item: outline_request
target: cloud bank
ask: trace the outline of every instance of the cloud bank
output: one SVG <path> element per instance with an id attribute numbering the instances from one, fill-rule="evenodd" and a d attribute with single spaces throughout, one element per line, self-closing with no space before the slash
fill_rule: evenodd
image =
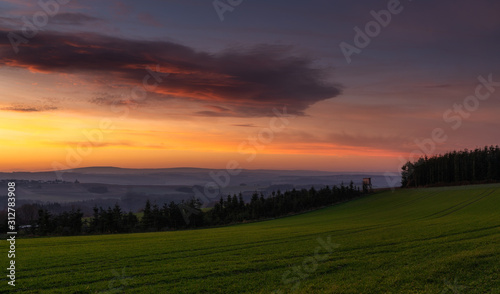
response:
<path id="1" fill-rule="evenodd" d="M 293 56 L 288 46 L 260 45 L 253 48 L 241 50 L 229 50 L 215 54 L 197 51 L 192 48 L 171 42 L 131 40 L 89 33 L 67 34 L 52 32 L 41 32 L 28 43 L 19 45 L 19 54 L 14 53 L 7 38 L 0 38 L 0 66 L 23 68 L 35 72 L 81 74 L 91 74 L 97 77 L 111 77 L 118 82 L 133 86 L 142 84 L 148 66 L 155 68 L 157 64 L 162 72 L 171 74 L 154 90 L 156 99 L 179 98 L 204 103 L 208 105 L 208 110 L 196 112 L 204 116 L 247 117 L 273 116 L 272 109 L 286 107 L 291 115 L 304 115 L 307 108 L 315 103 L 338 96 L 341 92 L 341 87 L 325 80 L 328 70 L 312 68 L 312 59 L 302 56 Z M 80 16 L 71 15 L 66 21 L 83 21 Z M 0 31 L 0 35 L 5 35 L 9 32 Z"/>

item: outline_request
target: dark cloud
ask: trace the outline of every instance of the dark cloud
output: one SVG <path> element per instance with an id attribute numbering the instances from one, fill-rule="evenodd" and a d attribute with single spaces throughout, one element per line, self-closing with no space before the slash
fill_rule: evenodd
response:
<path id="1" fill-rule="evenodd" d="M 232 126 L 241 127 L 256 127 L 256 125 L 252 124 L 232 124 Z"/>
<path id="2" fill-rule="evenodd" d="M 103 97 L 96 97 L 94 98 L 90 99 L 87 101 L 93 104 L 100 105 L 111 105 L 111 100 L 108 99 Z"/>
<path id="3" fill-rule="evenodd" d="M 93 104 L 100 105 L 107 105 L 120 104 L 120 101 L 124 101 L 122 95 L 114 95 L 109 93 L 103 92 L 99 92 L 101 93 L 95 93 L 94 97 L 88 100 L 88 102 Z"/>
<path id="4" fill-rule="evenodd" d="M 94 17 L 81 13 L 58 13 L 51 18 L 51 23 L 55 24 L 72 25 L 83 25 L 89 22 L 101 21 L 101 19 Z"/>
<path id="5" fill-rule="evenodd" d="M 450 84 L 435 84 L 433 85 L 427 85 L 423 87 L 425 88 L 450 88 L 454 86 Z"/>
<path id="6" fill-rule="evenodd" d="M 273 108 L 282 108 L 286 106 L 290 115 L 304 115 L 304 111 L 311 105 L 324 100 L 338 96 L 341 92 L 340 86 L 325 82 L 326 70 L 316 69 L 311 66 L 312 60 L 302 56 L 293 56 L 288 47 L 265 45 L 243 50 L 229 50 L 216 54 L 198 52 L 191 48 L 170 42 L 129 40 L 87 33 L 68 35 L 52 32 L 42 32 L 27 44 L 19 43 L 20 54 L 14 54 L 7 38 L 0 39 L 0 66 L 6 66 L 26 68 L 35 71 L 60 73 L 91 74 L 95 77 L 113 77 L 116 81 L 134 86 L 142 86 L 144 77 L 148 74 L 145 67 L 158 68 L 164 73 L 170 73 L 155 90 L 155 99 L 182 98 L 191 101 L 208 102 L 222 108 L 198 112 L 198 115 L 217 116 L 273 116 Z M 154 83 L 152 78 L 149 83 Z"/>
<path id="7" fill-rule="evenodd" d="M 236 114 L 228 112 L 224 112 L 208 111 L 199 111 L 194 114 L 196 114 L 200 116 L 215 117 L 230 117 L 237 116 Z"/>
<path id="8" fill-rule="evenodd" d="M 225 113 L 230 112 L 230 109 L 229 109 L 225 107 L 214 105 L 208 105 L 204 106 L 210 109 L 212 109 L 212 111 L 220 113 Z"/>
<path id="9" fill-rule="evenodd" d="M 20 112 L 24 112 L 28 113 L 33 112 L 38 112 L 47 111 L 56 110 L 59 108 L 52 106 L 33 106 L 17 105 L 13 105 L 15 106 L 5 107 L 0 109 L 6 111 Z"/>

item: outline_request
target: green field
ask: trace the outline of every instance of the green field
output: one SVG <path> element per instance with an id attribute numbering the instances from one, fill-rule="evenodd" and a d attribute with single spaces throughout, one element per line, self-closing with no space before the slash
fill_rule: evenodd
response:
<path id="1" fill-rule="evenodd" d="M 24 293 L 259 293 L 287 293 L 291 292 L 302 293 L 500 293 L 500 185 L 405 190 L 384 192 L 339 205 L 296 216 L 261 222 L 217 228 L 185 231 L 115 235 L 44 238 L 19 240 L 17 246 L 17 291 Z M 8 289 L 4 277 L 0 289 Z M 330 247 L 321 244 L 330 238 Z M 3 265 L 8 264 L 5 255 Z M 6 253 L 5 241 L 2 247 Z"/>

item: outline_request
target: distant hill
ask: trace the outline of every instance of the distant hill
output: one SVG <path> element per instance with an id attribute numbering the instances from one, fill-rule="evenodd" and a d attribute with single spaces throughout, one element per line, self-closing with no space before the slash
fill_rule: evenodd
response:
<path id="1" fill-rule="evenodd" d="M 150 169 L 135 169 L 104 166 L 106 167 L 88 167 L 59 171 L 0 173 L 0 179 L 38 180 L 47 181 L 52 181 L 57 179 L 72 182 L 77 180 L 81 183 L 97 183 L 119 185 L 185 185 L 189 186 L 198 185 L 204 186 L 207 182 L 218 182 L 224 184 L 226 180 L 221 174 L 228 174 L 224 169 L 208 169 L 187 167 Z M 371 177 L 375 188 L 382 188 L 391 186 L 381 173 L 352 173 L 299 170 L 261 170 L 242 170 L 238 175 L 230 176 L 229 183 L 225 188 L 231 186 L 247 186 L 292 185 L 329 185 L 340 184 L 341 182 L 348 183 L 352 180 L 356 184 L 360 184 L 363 177 Z"/>
<path id="2" fill-rule="evenodd" d="M 342 183 L 349 184 L 352 180 L 357 186 L 361 186 L 362 179 L 367 176 L 372 178 L 373 188 L 383 188 L 390 187 L 390 183 L 398 183 L 399 177 L 388 180 L 381 174 L 343 173 L 318 171 L 290 170 L 242 170 L 238 175 L 227 177 L 219 175 L 228 175 L 225 170 L 182 167 L 178 168 L 146 169 L 134 169 L 111 167 L 86 167 L 70 170 L 61 171 L 0 173 L 0 180 L 18 180 L 17 194 L 18 204 L 37 202 L 42 203 L 51 202 L 64 203 L 68 205 L 76 204 L 85 211 L 90 211 L 94 205 L 107 206 L 119 203 L 123 209 L 136 211 L 144 206 L 145 199 L 149 199 L 159 204 L 167 203 L 171 201 L 178 202 L 196 197 L 201 198 L 198 193 L 206 193 L 205 188 L 208 184 L 212 187 L 217 187 L 215 194 L 210 197 L 211 201 L 216 201 L 222 196 L 242 193 L 244 200 L 250 202 L 251 195 L 256 192 L 268 195 L 273 191 L 297 189 L 338 185 Z M 0 202 L 0 209 L 5 208 L 7 201 Z M 103 193 L 94 193 L 101 190 Z"/>

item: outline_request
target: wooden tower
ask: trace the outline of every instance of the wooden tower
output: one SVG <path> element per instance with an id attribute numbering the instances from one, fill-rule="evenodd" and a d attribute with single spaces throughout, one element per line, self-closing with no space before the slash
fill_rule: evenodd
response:
<path id="1" fill-rule="evenodd" d="M 373 190 L 371 180 L 371 178 L 363 178 L 363 192 L 365 193 L 374 191 Z"/>

